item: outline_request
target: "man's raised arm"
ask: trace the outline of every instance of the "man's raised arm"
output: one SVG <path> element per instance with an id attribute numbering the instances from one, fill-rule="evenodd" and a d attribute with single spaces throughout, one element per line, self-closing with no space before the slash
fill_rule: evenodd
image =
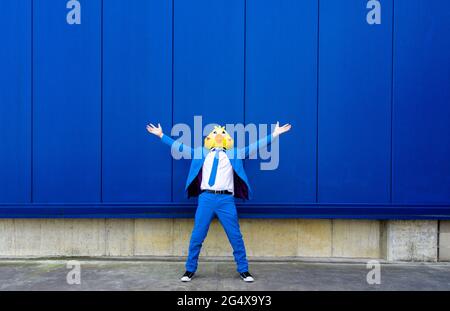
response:
<path id="1" fill-rule="evenodd" d="M 163 143 L 167 144 L 168 145 L 173 149 L 181 153 L 192 156 L 193 154 L 193 150 L 192 148 L 181 143 L 180 142 L 173 139 L 169 136 L 164 134 L 161 126 L 159 122 L 157 127 L 156 126 L 150 123 L 150 124 L 146 126 L 147 131 L 152 134 L 159 137 Z"/>
<path id="2" fill-rule="evenodd" d="M 253 143 L 240 150 L 239 155 L 243 158 L 247 158 L 252 154 L 253 154 L 260 148 L 262 148 L 271 144 L 272 140 L 279 136 L 280 135 L 289 131 L 292 127 L 289 123 L 284 125 L 280 127 L 278 122 L 277 122 L 274 130 L 271 135 L 268 135 L 268 136 Z"/>

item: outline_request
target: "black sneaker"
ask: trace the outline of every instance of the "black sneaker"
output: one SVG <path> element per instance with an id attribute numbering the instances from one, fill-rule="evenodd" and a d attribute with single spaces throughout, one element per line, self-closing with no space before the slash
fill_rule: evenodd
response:
<path id="1" fill-rule="evenodd" d="M 192 279 L 195 273 L 193 272 L 186 271 L 182 277 L 181 280 L 183 282 L 190 282 Z"/>
<path id="2" fill-rule="evenodd" d="M 241 277 L 243 281 L 248 282 L 254 282 L 254 279 L 252 275 L 247 271 L 247 272 L 240 273 L 240 277 Z"/>

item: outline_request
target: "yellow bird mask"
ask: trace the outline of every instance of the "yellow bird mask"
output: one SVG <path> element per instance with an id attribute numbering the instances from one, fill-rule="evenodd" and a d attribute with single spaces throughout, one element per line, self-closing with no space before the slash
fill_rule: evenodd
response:
<path id="1" fill-rule="evenodd" d="M 205 148 L 210 149 L 219 147 L 228 150 L 232 149 L 233 147 L 234 142 L 232 138 L 225 129 L 225 127 L 218 126 L 214 126 L 214 130 L 205 138 L 204 143 Z"/>

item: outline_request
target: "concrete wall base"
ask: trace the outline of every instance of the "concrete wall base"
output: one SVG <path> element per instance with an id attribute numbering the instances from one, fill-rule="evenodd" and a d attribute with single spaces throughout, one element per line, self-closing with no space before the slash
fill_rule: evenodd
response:
<path id="1" fill-rule="evenodd" d="M 385 259 L 389 261 L 436 261 L 438 257 L 438 221 L 397 221 L 351 220 L 275 219 L 241 219 L 241 227 L 249 257 L 281 257 L 358 258 Z M 189 239 L 193 223 L 193 219 L 0 219 L 0 256 L 13 258 L 38 257 L 104 256 L 119 257 L 160 256 L 186 256 Z M 225 234 L 218 221 L 214 219 L 202 251 L 202 256 L 231 256 L 232 251 Z M 440 233 L 440 242 L 446 241 L 446 247 L 441 246 L 441 256 L 450 259 L 449 245 L 450 241 L 450 222 L 441 222 L 441 228 L 446 229 Z"/>
<path id="2" fill-rule="evenodd" d="M 383 257 L 389 261 L 437 261 L 438 257 L 438 221 L 387 221 L 383 224 L 382 235 L 382 241 Z"/>
<path id="3" fill-rule="evenodd" d="M 439 228 L 439 260 L 442 261 L 450 261 L 450 221 L 440 221 Z"/>

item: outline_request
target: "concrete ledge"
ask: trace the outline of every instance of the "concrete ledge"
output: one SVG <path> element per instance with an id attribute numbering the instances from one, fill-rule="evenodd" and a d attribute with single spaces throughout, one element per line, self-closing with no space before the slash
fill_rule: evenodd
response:
<path id="1" fill-rule="evenodd" d="M 189 219 L 0 219 L 0 256 L 8 256 L 17 258 L 29 256 L 141 256 L 186 256 L 193 220 Z M 348 257 L 379 258 L 379 221 L 280 219 L 242 219 L 240 222 L 249 257 Z M 222 227 L 218 221 L 214 220 L 211 225 L 209 233 L 202 250 L 202 256 L 230 256 L 232 251 Z"/>
<path id="2" fill-rule="evenodd" d="M 312 258 L 317 259 L 337 258 L 362 260 L 383 258 L 389 261 L 437 261 L 437 221 L 388 221 L 366 220 L 291 219 L 242 219 L 240 222 L 249 258 L 279 258 L 283 260 Z M 193 219 L 0 219 L 0 257 L 16 258 L 39 257 L 118 257 L 122 258 L 157 257 L 185 257 L 193 224 Z M 200 256 L 215 258 L 222 257 L 231 258 L 232 251 L 222 227 L 218 221 L 214 219 Z M 448 221 L 443 227 L 440 237 L 441 243 L 449 237 Z M 446 258 L 445 249 L 441 245 L 441 258 Z"/>
<path id="3" fill-rule="evenodd" d="M 30 256 L 17 258 L 13 257 L 6 257 L 0 256 L 0 262 L 25 262 L 29 261 L 36 262 L 49 262 L 53 261 L 58 262 L 62 262 L 72 260 L 95 262 L 100 262 L 104 261 L 113 262 L 113 261 L 122 262 L 185 262 L 186 258 L 185 256 L 144 256 L 122 257 L 112 257 L 108 256 L 94 257 L 77 257 L 79 256 L 71 257 L 60 256 L 52 257 L 38 257 Z M 330 257 L 326 258 L 318 257 L 250 257 L 250 262 L 262 262 L 283 263 L 288 262 L 311 263 L 325 263 L 348 264 L 365 264 L 369 261 L 374 259 L 360 258 L 336 258 Z M 231 256 L 201 256 L 199 259 L 200 262 L 234 262 L 234 258 Z M 383 259 L 377 259 L 381 264 L 404 264 L 406 262 L 389 262 Z M 421 263 L 413 262 L 416 264 L 427 264 L 425 263 Z M 443 265 L 450 264 L 450 263 L 442 263 Z"/>

